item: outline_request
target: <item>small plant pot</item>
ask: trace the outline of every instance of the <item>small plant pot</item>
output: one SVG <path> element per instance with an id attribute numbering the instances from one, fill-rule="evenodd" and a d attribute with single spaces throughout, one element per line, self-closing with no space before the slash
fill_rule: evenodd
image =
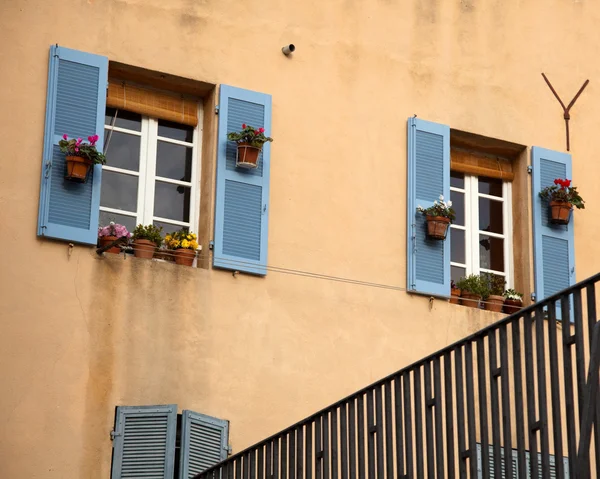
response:
<path id="1" fill-rule="evenodd" d="M 194 259 L 196 255 L 195 250 L 187 249 L 178 249 L 174 252 L 176 264 L 181 265 L 188 266 L 192 266 Z"/>
<path id="2" fill-rule="evenodd" d="M 461 290 L 459 289 L 451 289 L 451 297 L 449 301 L 452 304 L 456 304 L 460 305 L 461 304 L 461 300 L 460 298 L 461 294 Z"/>
<path id="3" fill-rule="evenodd" d="M 475 294 L 467 291 L 462 291 L 461 296 L 462 305 L 474 308 L 479 308 L 479 303 L 481 299 L 481 297 L 479 294 Z"/>
<path id="4" fill-rule="evenodd" d="M 248 169 L 256 169 L 258 166 L 259 156 L 262 148 L 252 146 L 246 143 L 241 143 L 237 145 L 236 167 Z"/>
<path id="5" fill-rule="evenodd" d="M 99 243 L 101 248 L 102 248 L 109 244 L 118 239 L 116 236 L 103 236 L 99 238 Z M 113 246 L 104 252 L 108 253 L 119 254 L 122 250 L 117 246 Z"/>
<path id="6" fill-rule="evenodd" d="M 75 156 L 66 156 L 66 168 L 65 179 L 75 182 L 84 183 L 86 182 L 90 170 L 93 165 L 92 161 L 86 158 Z"/>
<path id="7" fill-rule="evenodd" d="M 551 222 L 555 224 L 569 224 L 571 212 L 573 207 L 571 203 L 558 201 L 550 201 L 549 205 L 551 210 Z"/>
<path id="8" fill-rule="evenodd" d="M 143 239 L 137 239 L 133 241 L 134 256 L 138 258 L 149 259 L 153 259 L 155 251 L 157 247 L 156 243 Z"/>
<path id="9" fill-rule="evenodd" d="M 505 297 L 497 295 L 490 295 L 485 301 L 485 310 L 496 312 L 503 312 L 504 298 Z"/>
<path id="10" fill-rule="evenodd" d="M 446 217 L 440 216 L 430 216 L 426 216 L 427 226 L 427 234 L 430 239 L 439 240 L 445 240 L 447 235 L 448 228 L 450 224 L 450 219 Z"/>
<path id="11" fill-rule="evenodd" d="M 517 300 L 505 299 L 504 304 L 504 312 L 507 314 L 512 314 L 518 312 L 523 307 L 523 303 L 522 300 Z"/>

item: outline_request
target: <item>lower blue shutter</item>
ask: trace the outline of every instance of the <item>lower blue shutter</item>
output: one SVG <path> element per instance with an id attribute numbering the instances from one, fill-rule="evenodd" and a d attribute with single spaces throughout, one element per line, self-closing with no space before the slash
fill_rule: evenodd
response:
<path id="1" fill-rule="evenodd" d="M 108 58 L 57 46 L 51 46 L 50 51 L 43 156 L 38 225 L 38 235 L 46 237 L 88 244 L 96 244 L 99 212 L 102 165 L 95 165 L 86 184 L 80 184 L 64 180 L 65 168 L 65 156 L 57 145 L 63 134 L 67 134 L 69 138 L 80 137 L 86 142 L 88 136 L 99 134 L 98 149 L 102 151 L 104 138 L 104 122 L 108 65 Z"/>
<path id="2" fill-rule="evenodd" d="M 228 450 L 228 421 L 211 417 L 188 410 L 184 410 L 182 414 L 181 445 L 179 475 L 179 479 L 192 479 L 198 474 L 227 458 Z"/>
<path id="3" fill-rule="evenodd" d="M 556 178 L 565 178 L 572 179 L 571 155 L 538 147 L 532 147 L 532 197 L 534 256 L 534 271 L 536 300 L 538 301 L 569 287 L 575 283 L 574 230 L 574 216 L 573 214 L 568 225 L 557 225 L 549 222 L 549 205 L 539 197 L 540 191 L 547 186 L 553 185 Z M 560 318 L 560 305 L 557 305 L 557 317 Z"/>
<path id="4" fill-rule="evenodd" d="M 225 85 L 220 85 L 218 140 L 214 253 L 213 266 L 266 276 L 268 233 L 270 161 L 270 143 L 265 143 L 259 159 L 259 167 L 252 170 L 236 168 L 236 143 L 227 140 L 227 133 L 241 130 L 244 123 L 256 128 L 263 127 L 267 136 L 271 135 L 271 95 L 264 94 Z"/>
<path id="5" fill-rule="evenodd" d="M 410 117 L 408 124 L 407 234 L 407 291 L 433 295 L 450 296 L 450 233 L 445 241 L 427 239 L 425 217 L 417 211 L 417 206 L 428 207 L 443 194 L 445 200 L 450 200 L 450 130 L 448 126 L 434 123 Z"/>
<path id="6" fill-rule="evenodd" d="M 173 479 L 177 424 L 177 405 L 160 405 L 158 406 L 129 406 L 117 407 L 115 423 L 113 449 L 113 458 L 111 479 L 118 479 L 136 477 L 147 479 Z"/>

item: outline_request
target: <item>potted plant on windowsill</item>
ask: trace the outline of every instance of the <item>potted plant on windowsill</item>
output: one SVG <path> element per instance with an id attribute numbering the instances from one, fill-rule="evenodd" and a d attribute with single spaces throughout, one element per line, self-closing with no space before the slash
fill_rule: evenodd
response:
<path id="1" fill-rule="evenodd" d="M 130 238 L 132 233 L 129 233 L 125 226 L 112 222 L 110 222 L 109 225 L 103 227 L 99 227 L 98 232 L 98 237 L 100 249 L 104 247 L 122 237 Z M 119 254 L 121 250 L 119 246 L 113 246 L 104 252 Z"/>
<path id="2" fill-rule="evenodd" d="M 457 286 L 461 291 L 461 299 L 463 305 L 474 308 L 479 308 L 479 303 L 482 297 L 482 294 L 485 290 L 485 285 L 482 279 L 479 275 L 473 274 L 462 278 L 457 282 Z"/>
<path id="3" fill-rule="evenodd" d="M 433 205 L 427 208 L 423 208 L 421 205 L 417 206 L 417 211 L 425 215 L 427 223 L 427 234 L 430 239 L 439 240 L 445 240 L 449 226 L 455 220 L 455 212 L 452 208 L 452 201 L 445 202 L 443 195 L 440 195 L 439 199 L 434 201 Z"/>
<path id="4" fill-rule="evenodd" d="M 59 143 L 60 150 L 66 155 L 66 166 L 65 179 L 76 182 L 85 183 L 89 174 L 91 167 L 96 164 L 105 164 L 106 160 L 105 156 L 100 152 L 98 152 L 95 145 L 99 138 L 99 135 L 89 136 L 88 139 L 89 143 L 83 143 L 81 138 L 73 139 L 69 139 L 65 133 Z"/>
<path id="5" fill-rule="evenodd" d="M 455 280 L 451 280 L 451 297 L 449 301 L 452 304 L 461 304 L 460 295 L 461 297 L 461 290 L 457 287 L 455 282 L 453 281 Z"/>
<path id="6" fill-rule="evenodd" d="M 550 209 L 550 214 L 551 222 L 557 224 L 569 224 L 570 216 L 573 207 L 580 209 L 585 208 L 583 200 L 577 191 L 576 187 L 571 186 L 571 180 L 558 178 L 554 180 L 554 185 L 546 187 L 540 191 L 539 195 L 544 200 L 548 201 Z"/>
<path id="7" fill-rule="evenodd" d="M 498 312 L 502 312 L 504 303 L 503 293 L 506 282 L 504 277 L 490 273 L 487 273 L 483 279 L 485 286 L 483 293 L 484 304 L 484 308 L 489 311 Z"/>
<path id="8" fill-rule="evenodd" d="M 167 248 L 174 250 L 175 263 L 179 265 L 192 266 L 196 253 L 196 249 L 198 248 L 197 235 L 187 231 L 184 228 L 165 237 L 165 241 Z"/>
<path id="9" fill-rule="evenodd" d="M 242 124 L 242 130 L 238 132 L 231 132 L 227 134 L 228 140 L 236 142 L 237 146 L 236 167 L 251 169 L 257 168 L 260 153 L 263 147 L 264 143 L 273 141 L 273 139 L 265 135 L 265 128 L 255 128 L 249 125 Z"/>
<path id="10" fill-rule="evenodd" d="M 518 312 L 522 308 L 523 304 L 522 297 L 523 299 L 523 294 L 518 292 L 513 289 L 509 289 L 504 292 L 504 312 L 508 314 L 512 314 Z"/>
<path id="11" fill-rule="evenodd" d="M 151 224 L 146 226 L 139 224 L 133 232 L 133 248 L 135 257 L 147 259 L 152 259 L 157 248 L 160 247 L 163 241 L 162 234 L 162 227 L 157 227 Z"/>

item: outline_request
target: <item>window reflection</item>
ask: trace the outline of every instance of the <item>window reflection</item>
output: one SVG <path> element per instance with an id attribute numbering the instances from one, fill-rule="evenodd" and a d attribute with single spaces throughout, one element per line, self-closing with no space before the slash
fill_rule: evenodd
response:
<path id="1" fill-rule="evenodd" d="M 479 197 L 479 229 L 482 231 L 487 231 L 500 234 L 503 234 L 503 203 L 485 198 Z"/>

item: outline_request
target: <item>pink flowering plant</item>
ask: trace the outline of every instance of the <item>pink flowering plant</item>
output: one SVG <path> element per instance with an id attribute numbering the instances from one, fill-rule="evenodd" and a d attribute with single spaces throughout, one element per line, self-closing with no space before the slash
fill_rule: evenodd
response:
<path id="1" fill-rule="evenodd" d="M 96 143 L 99 139 L 99 135 L 88 136 L 88 143 L 83 142 L 82 138 L 76 138 L 69 139 L 65 133 L 59 142 L 59 146 L 62 152 L 69 156 L 73 156 L 85 158 L 92 162 L 94 164 L 106 164 L 106 156 L 96 149 Z"/>
<path id="2" fill-rule="evenodd" d="M 110 221 L 109 225 L 103 227 L 99 227 L 98 232 L 98 237 L 110 236 L 114 236 L 118 238 L 124 237 L 129 238 L 131 237 L 131 233 L 129 233 L 126 227 L 120 224 L 115 223 Z"/>
<path id="3" fill-rule="evenodd" d="M 249 125 L 242 124 L 242 130 L 238 132 L 231 132 L 227 134 L 228 140 L 237 142 L 239 144 L 248 144 L 254 147 L 261 148 L 267 142 L 272 142 L 273 139 L 265 135 L 265 129 L 261 127 L 259 128 L 255 128 Z"/>

